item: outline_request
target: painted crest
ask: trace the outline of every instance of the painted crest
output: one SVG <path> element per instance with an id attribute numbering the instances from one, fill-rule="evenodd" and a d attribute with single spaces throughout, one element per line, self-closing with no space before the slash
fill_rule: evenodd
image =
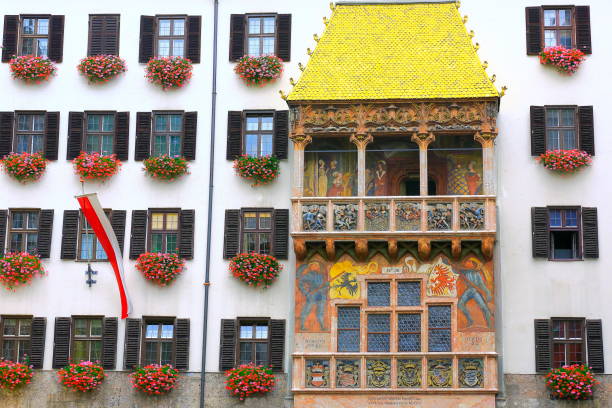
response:
<path id="1" fill-rule="evenodd" d="M 354 388 L 359 387 L 359 371 L 360 373 L 359 362 L 356 360 L 339 360 L 337 363 L 336 375 L 337 379 L 337 387 L 342 388 Z"/>
<path id="2" fill-rule="evenodd" d="M 443 359 L 437 359 L 428 361 L 428 386 L 436 388 L 448 387 L 452 386 L 452 364 L 451 360 Z"/>
<path id="3" fill-rule="evenodd" d="M 368 360 L 367 365 L 368 383 L 368 387 L 382 388 L 390 386 L 390 370 L 391 368 L 389 360 Z"/>
<path id="4" fill-rule="evenodd" d="M 483 385 L 483 371 L 482 360 L 478 359 L 461 359 L 460 362 L 460 369 L 459 380 L 461 387 L 473 388 L 482 387 Z"/>
<path id="5" fill-rule="evenodd" d="M 415 388 L 421 386 L 421 360 L 398 360 L 398 387 L 408 387 Z"/>
<path id="6" fill-rule="evenodd" d="M 325 360 L 308 360 L 306 368 L 306 383 L 307 387 L 320 388 L 329 387 L 329 361 Z"/>

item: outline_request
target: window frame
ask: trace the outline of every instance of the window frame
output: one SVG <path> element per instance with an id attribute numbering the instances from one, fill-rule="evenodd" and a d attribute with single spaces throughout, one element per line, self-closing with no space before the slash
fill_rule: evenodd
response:
<path id="1" fill-rule="evenodd" d="M 176 356 L 176 317 L 163 317 L 143 316 L 141 325 L 140 360 L 142 366 L 150 364 L 146 362 L 146 348 L 145 346 L 147 341 L 151 342 L 152 341 L 159 344 L 164 343 L 172 343 L 171 354 L 171 365 L 175 366 Z M 158 337 L 152 340 L 147 340 L 146 335 L 147 325 L 152 324 L 160 325 L 158 332 L 158 336 L 161 335 L 162 325 L 171 323 L 173 327 L 173 337 L 170 339 L 166 339 Z M 160 364 L 161 360 L 161 346 L 158 346 L 156 352 L 158 362 L 153 364 Z"/>
<path id="2" fill-rule="evenodd" d="M 400 338 L 402 334 L 417 334 L 419 338 L 419 350 L 415 352 L 423 352 L 423 313 L 420 311 L 402 311 L 396 313 L 397 340 L 396 348 L 398 353 L 413 352 L 411 351 L 400 351 Z M 400 315 L 419 315 L 420 330 L 418 332 L 402 331 L 400 329 Z"/>
<path id="3" fill-rule="evenodd" d="M 275 126 L 275 110 L 247 110 L 242 112 L 242 124 L 241 147 L 241 151 L 243 155 L 247 155 L 246 148 L 246 142 L 247 134 L 253 134 L 257 135 L 258 142 L 257 145 L 257 155 L 252 157 L 263 157 L 261 150 L 261 143 L 262 135 L 270 134 L 272 142 L 270 155 L 274 155 L 275 142 L 274 137 L 276 129 Z M 252 117 L 256 117 L 260 118 L 266 116 L 270 116 L 272 119 L 272 131 L 263 131 L 260 129 L 261 123 L 258 119 L 258 125 L 259 129 L 256 131 L 247 131 L 247 121 L 249 116 Z"/>
<path id="4" fill-rule="evenodd" d="M 168 234 L 176 232 L 177 242 L 176 251 L 171 253 L 179 254 L 180 248 L 180 240 L 181 224 L 180 220 L 181 214 L 181 208 L 149 208 L 147 215 L 147 250 L 149 253 L 152 249 L 152 236 L 154 232 L 163 234 L 163 245 L 165 249 L 164 253 L 168 253 L 167 242 L 166 238 Z M 164 213 L 164 230 L 153 230 L 152 225 L 152 217 L 153 213 Z M 167 222 L 166 218 L 166 214 L 171 213 L 177 213 L 177 230 L 167 230 L 166 227 Z"/>
<path id="5" fill-rule="evenodd" d="M 36 43 L 36 49 L 34 54 L 23 54 L 23 40 L 26 38 L 47 38 L 47 55 L 43 57 L 49 58 L 50 39 L 51 25 L 51 14 L 23 14 L 19 16 L 18 34 L 17 53 L 18 56 L 31 55 L 38 56 L 38 48 Z M 37 33 L 33 34 L 23 34 L 23 25 L 24 19 L 36 19 L 35 26 L 35 33 L 38 29 L 38 19 L 48 19 L 48 27 L 46 35 L 41 35 Z"/>
<path id="6" fill-rule="evenodd" d="M 548 223 L 547 227 L 549 236 L 549 251 L 548 261 L 558 261 L 562 262 L 583 260 L 583 236 L 582 213 L 582 207 L 578 206 L 547 206 L 548 214 Z M 577 232 L 576 245 L 576 257 L 572 258 L 554 258 L 554 241 L 552 233 L 555 232 L 564 232 L 562 231 Z M 550 210 L 559 210 L 563 211 L 568 210 L 576 210 L 577 226 L 575 227 L 568 227 L 564 226 L 558 227 L 550 227 Z M 565 220 L 564 212 L 561 220 Z"/>
<path id="7" fill-rule="evenodd" d="M 93 239 L 94 239 L 93 244 L 94 248 L 93 253 L 94 257 L 90 259 L 84 258 L 81 257 L 81 251 L 83 247 L 82 235 L 85 231 L 83 227 L 84 227 L 86 220 L 82 211 L 79 210 L 79 216 L 77 236 L 77 252 L 76 261 L 87 262 L 109 262 L 108 255 L 106 259 L 97 259 L 96 256 L 97 251 L 96 251 L 99 241 L 95 233 Z M 109 220 L 111 219 L 112 209 L 102 209 Z M 89 230 L 93 233 L 93 229 Z"/>
<path id="8" fill-rule="evenodd" d="M 545 31 L 550 30 L 554 30 L 555 32 L 556 46 L 560 46 L 559 37 L 559 31 L 566 30 L 571 31 L 571 39 L 572 43 L 570 49 L 576 49 L 576 33 L 575 6 L 562 5 L 556 6 L 541 6 L 541 27 L 542 49 L 547 48 L 546 44 Z M 571 25 L 567 26 L 559 26 L 559 10 L 570 10 Z M 554 10 L 556 13 L 556 18 L 557 26 L 545 26 L 545 19 L 544 15 L 546 10 Z"/>
<path id="9" fill-rule="evenodd" d="M 269 241 L 270 249 L 268 255 L 273 255 L 274 253 L 275 224 L 274 209 L 272 208 L 259 208 L 247 207 L 240 209 L 240 227 L 239 252 L 241 253 L 245 251 L 244 242 L 244 234 L 248 232 L 256 234 L 256 246 L 259 250 L 255 253 L 262 253 L 259 251 L 260 245 L 259 234 L 265 233 L 269 232 L 270 238 L 270 243 Z M 254 212 L 257 213 L 257 228 L 247 230 L 244 225 L 245 221 L 244 213 Z M 270 213 L 270 218 L 271 226 L 269 230 L 261 229 L 259 225 L 260 213 Z"/>
<path id="10" fill-rule="evenodd" d="M 169 40 L 168 57 L 171 57 L 173 48 L 173 40 L 182 39 L 183 41 L 183 54 L 179 57 L 186 58 L 187 53 L 188 21 L 188 15 L 184 14 L 170 14 L 166 15 L 155 15 L 154 47 L 154 58 L 160 58 L 159 51 L 159 39 L 165 39 Z M 183 35 L 181 36 L 176 35 L 160 36 L 159 33 L 159 24 L 160 20 L 171 20 L 170 33 L 173 33 L 174 20 L 183 19 L 184 23 Z"/>
<path id="11" fill-rule="evenodd" d="M 42 135 L 42 149 L 39 153 L 44 155 L 45 151 L 45 147 L 47 143 L 47 122 L 46 111 L 36 110 L 27 111 L 27 110 L 14 111 L 14 116 L 13 133 L 11 142 L 12 152 L 16 152 L 17 150 L 18 136 L 22 134 L 29 135 L 28 146 L 27 152 L 30 153 L 32 152 L 32 140 L 31 135 L 33 134 Z M 43 131 L 36 131 L 32 130 L 28 131 L 19 131 L 19 115 L 43 115 Z"/>
<path id="12" fill-rule="evenodd" d="M 570 110 L 570 109 L 574 111 L 574 124 L 573 128 L 575 137 L 575 141 L 576 149 L 579 149 L 581 140 L 580 141 L 578 106 L 576 105 L 545 105 L 544 107 L 545 115 L 544 120 L 545 130 L 544 141 L 546 150 L 551 150 L 548 145 L 548 130 L 568 130 L 572 128 L 568 126 L 554 126 L 552 127 L 548 126 L 548 116 L 550 110 Z M 561 138 L 559 140 L 560 149 L 564 149 L 563 145 Z"/>
<path id="13" fill-rule="evenodd" d="M 363 310 L 368 307 L 358 303 L 340 303 L 334 305 L 334 311 L 336 315 L 335 338 L 335 346 L 336 352 L 341 353 L 361 353 L 364 348 L 367 349 L 367 335 L 366 337 L 365 346 L 362 337 L 363 324 L 364 316 L 367 313 Z M 359 311 L 358 328 L 339 328 L 338 320 L 339 312 L 339 308 L 357 308 Z M 352 331 L 350 332 L 358 331 L 358 338 L 359 342 L 358 347 L 358 351 L 355 352 L 351 351 L 343 351 L 339 350 L 339 339 L 341 331 Z M 367 325 L 367 318 L 366 323 Z"/>
<path id="14" fill-rule="evenodd" d="M 24 234 L 26 235 L 26 239 L 22 243 L 22 251 L 27 252 L 27 234 L 31 233 L 32 231 L 36 231 L 37 237 L 37 242 L 40 229 L 40 222 L 41 208 L 10 208 L 9 213 L 7 229 L 7 238 L 5 248 L 7 248 L 7 252 L 12 252 L 11 240 L 13 233 Z M 37 212 L 38 214 L 38 227 L 34 230 L 28 230 L 27 228 L 18 230 L 14 230 L 12 226 L 13 224 L 13 214 L 16 212 L 26 212 L 30 213 Z M 38 248 L 36 248 L 35 254 L 38 252 Z M 27 227 L 27 220 L 26 225 Z"/>
<path id="15" fill-rule="evenodd" d="M 582 348 L 581 357 L 581 364 L 587 364 L 588 355 L 586 337 L 586 318 L 560 317 L 554 317 L 550 319 L 550 328 L 551 350 L 550 356 L 551 360 L 550 363 L 552 368 L 555 368 L 554 349 L 555 344 L 581 344 Z M 579 322 L 580 324 L 581 338 L 577 340 L 572 338 L 556 339 L 554 336 L 554 323 L 557 321 L 563 322 L 567 334 L 567 323 L 571 321 Z M 564 346 L 565 360 L 565 364 L 568 364 L 568 351 Z"/>
<path id="16" fill-rule="evenodd" d="M 270 324 L 271 318 L 267 317 L 236 317 L 236 349 L 234 360 L 236 365 L 241 364 L 240 354 L 241 356 L 240 347 L 241 343 L 249 343 L 253 345 L 256 343 L 265 343 L 267 346 L 267 354 L 266 365 L 270 365 L 271 359 L 271 329 Z M 249 324 L 253 326 L 262 325 L 259 323 L 265 323 L 268 329 L 266 339 L 257 339 L 254 337 L 250 339 L 242 339 L 240 335 L 240 326 Z M 256 349 L 254 346 L 251 351 L 252 357 L 256 357 Z M 256 359 L 252 359 L 251 362 L 255 363 Z M 256 329 L 253 335 L 256 336 Z"/>
<path id="17" fill-rule="evenodd" d="M 244 20 L 244 46 L 245 54 L 250 56 L 249 49 L 249 38 L 258 38 L 262 39 L 268 37 L 274 38 L 274 50 L 273 55 L 277 56 L 278 50 L 278 13 L 246 13 Z M 265 34 L 261 31 L 263 31 L 263 21 L 260 22 L 260 33 L 258 34 L 249 34 L 249 18 L 264 18 L 274 17 L 275 20 L 274 25 L 274 33 L 270 34 L 269 33 Z M 266 55 L 270 54 L 263 54 L 263 41 L 260 41 L 259 48 L 259 56 Z"/>
<path id="18" fill-rule="evenodd" d="M 2 314 L 0 317 L 0 357 L 3 357 L 4 353 L 4 345 L 5 341 L 17 341 L 17 347 L 19 347 L 19 338 L 21 337 L 25 338 L 27 336 L 18 336 L 20 335 L 13 336 L 9 336 L 7 340 L 4 334 L 5 320 L 8 319 L 24 320 L 29 319 L 30 321 L 30 333 L 27 337 L 30 343 L 29 347 L 30 355 L 31 353 L 32 328 L 33 316 L 31 315 L 6 315 Z M 19 350 L 17 350 L 16 359 L 11 361 L 19 361 Z"/>
<path id="19" fill-rule="evenodd" d="M 394 312 L 389 306 L 387 311 L 365 312 L 366 324 L 365 328 L 366 332 L 366 353 L 388 353 L 392 351 L 393 345 L 393 324 L 394 318 L 393 316 Z M 388 332 L 380 332 L 370 331 L 369 326 L 370 321 L 370 317 L 375 315 L 384 315 L 388 316 L 389 320 Z M 388 337 L 389 346 L 388 350 L 378 351 L 370 351 L 370 334 L 377 335 L 387 335 Z"/>
<path id="20" fill-rule="evenodd" d="M 101 135 L 101 136 L 108 135 L 112 136 L 112 150 L 111 154 L 116 154 L 116 150 L 117 138 L 116 136 L 117 132 L 117 111 L 103 111 L 85 111 L 84 113 L 83 134 L 81 146 L 82 151 L 87 151 L 87 143 L 90 132 L 88 129 L 88 120 L 89 115 L 96 115 L 100 116 L 105 115 L 112 115 L 114 119 L 113 128 L 111 132 L 102 130 L 90 133 Z M 99 148 L 95 151 L 102 154 L 102 139 L 99 142 Z M 101 126 L 102 124 L 102 118 L 99 119 Z M 102 129 L 102 126 L 99 127 Z"/>
<path id="21" fill-rule="evenodd" d="M 104 333 L 104 316 L 100 315 L 75 315 L 71 317 L 70 344 L 70 363 L 79 363 L 79 361 L 74 361 L 75 347 L 75 341 L 86 341 L 88 344 L 88 359 L 83 361 L 93 361 L 91 358 L 91 343 L 95 341 L 100 341 L 100 361 L 103 357 L 104 351 L 103 345 Z M 78 319 L 87 319 L 88 336 L 76 336 L 76 323 L 74 322 Z M 91 320 L 101 320 L 101 332 L 100 336 L 92 337 L 91 334 Z"/>
<path id="22" fill-rule="evenodd" d="M 150 150 L 149 152 L 151 157 L 159 157 L 154 155 L 155 145 L 155 136 L 162 133 L 168 138 L 168 135 L 173 135 L 177 134 L 180 135 L 180 154 L 177 156 L 183 157 L 184 153 L 185 127 L 185 111 L 180 110 L 170 111 L 172 110 L 162 111 L 151 111 L 151 125 L 150 146 Z M 172 131 L 168 130 L 160 131 L 159 132 L 155 130 L 155 121 L 157 115 L 176 115 L 181 114 L 181 131 Z M 168 139 L 166 140 L 167 153 L 163 153 L 169 155 L 169 147 L 170 145 Z"/>
<path id="23" fill-rule="evenodd" d="M 454 311 L 452 303 L 428 303 L 424 306 L 427 308 L 427 352 L 432 353 L 453 353 L 453 339 L 456 334 L 453 329 L 453 317 Z M 449 326 L 444 328 L 434 328 L 430 327 L 429 320 L 429 311 L 432 306 L 435 307 L 445 306 L 449 308 L 450 312 L 449 321 Z M 449 350 L 445 351 L 435 351 L 429 350 L 429 343 L 430 335 L 431 331 L 441 331 L 444 330 L 449 330 L 450 336 L 449 342 L 450 346 Z M 423 336 L 421 336 L 421 341 L 423 341 Z M 423 324 L 423 321 L 420 323 Z"/>
<path id="24" fill-rule="evenodd" d="M 117 29 L 116 33 L 117 37 L 117 56 L 120 52 L 120 32 L 121 28 L 120 23 L 121 21 L 120 14 L 114 13 L 94 13 L 88 15 L 88 45 L 87 43 L 88 56 L 93 56 L 88 54 L 90 50 L 92 45 L 92 38 L 93 40 L 91 24 L 92 26 L 92 17 L 117 17 Z"/>

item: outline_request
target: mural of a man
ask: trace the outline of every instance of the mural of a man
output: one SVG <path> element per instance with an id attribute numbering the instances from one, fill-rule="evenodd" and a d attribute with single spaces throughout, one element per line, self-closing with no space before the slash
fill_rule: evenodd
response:
<path id="1" fill-rule="evenodd" d="M 327 302 L 327 296 L 329 284 L 326 279 L 326 274 L 323 270 L 322 265 L 318 262 L 313 262 L 299 266 L 297 271 L 298 287 L 305 300 L 299 315 L 301 331 L 314 331 L 313 328 L 306 328 L 306 322 L 310 313 L 314 310 L 315 316 L 319 326 L 319 330 L 326 330 L 325 323 L 325 310 Z"/>
<path id="2" fill-rule="evenodd" d="M 475 258 L 471 257 L 463 262 L 464 268 L 458 268 L 460 279 L 465 285 L 466 289 L 461 295 L 458 302 L 458 307 L 465 317 L 467 321 L 468 327 L 473 326 L 474 322 L 470 311 L 466 304 L 471 300 L 473 300 L 482 313 L 486 321 L 487 327 L 491 329 L 492 323 L 492 314 L 487 303 L 492 300 L 492 295 L 483 278 L 482 263 Z"/>

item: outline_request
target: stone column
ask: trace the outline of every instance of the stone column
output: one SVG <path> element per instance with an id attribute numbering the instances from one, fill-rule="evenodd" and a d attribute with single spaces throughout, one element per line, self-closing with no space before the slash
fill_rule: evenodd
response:
<path id="1" fill-rule="evenodd" d="M 483 173 L 483 194 L 488 195 L 496 195 L 495 176 L 494 149 L 494 141 L 497 135 L 495 131 L 486 131 L 484 130 L 480 132 L 476 132 L 474 139 L 482 144 L 483 153 L 482 151 Z"/>
<path id="2" fill-rule="evenodd" d="M 415 142 L 419 147 L 420 180 L 420 195 L 424 196 L 428 195 L 428 160 L 427 162 L 428 154 L 427 150 L 429 144 L 435 140 L 435 135 L 431 132 L 427 132 L 420 129 L 418 133 L 413 133 L 411 140 Z"/>
<path id="3" fill-rule="evenodd" d="M 292 196 L 296 197 L 302 197 L 304 188 L 304 150 L 307 145 L 312 142 L 311 136 L 302 134 L 291 134 L 290 137 L 294 144 L 293 155 L 294 153 L 293 178 Z"/>
<path id="4" fill-rule="evenodd" d="M 362 197 L 366 195 L 366 176 L 365 172 L 366 166 L 366 146 L 373 141 L 373 137 L 369 134 L 355 134 L 351 135 L 350 141 L 356 145 L 358 149 L 358 172 L 357 176 L 358 184 L 358 196 Z"/>

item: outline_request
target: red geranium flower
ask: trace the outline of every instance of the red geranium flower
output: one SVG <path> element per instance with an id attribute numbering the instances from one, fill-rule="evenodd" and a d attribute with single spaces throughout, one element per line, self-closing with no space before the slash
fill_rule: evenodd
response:
<path id="1" fill-rule="evenodd" d="M 231 259 L 229 267 L 233 276 L 243 281 L 249 285 L 257 287 L 259 286 L 268 287 L 274 282 L 281 272 L 282 267 L 275 257 L 266 254 L 262 254 L 254 253 L 242 253 L 237 255 Z"/>
<path id="2" fill-rule="evenodd" d="M 546 382 L 546 386 L 551 390 L 553 398 L 575 400 L 586 399 L 592 397 L 593 393 L 593 387 L 600 383 L 595 378 L 589 366 L 578 364 L 574 365 L 564 366 L 560 368 L 553 369 L 545 376 Z"/>
<path id="3" fill-rule="evenodd" d="M 576 149 L 571 150 L 549 150 L 542 154 L 537 158 L 545 168 L 562 173 L 571 173 L 576 171 L 591 164 L 592 158 L 587 152 Z"/>
<path id="4" fill-rule="evenodd" d="M 47 161 L 41 153 L 34 153 L 32 154 L 23 152 L 25 153 L 11 153 L 0 160 L 0 163 L 3 167 L 6 173 L 17 180 L 23 183 L 38 180 L 43 174 L 46 168 Z"/>
<path id="5" fill-rule="evenodd" d="M 234 168 L 239 176 L 253 181 L 253 186 L 270 183 L 270 182 L 277 178 L 280 172 L 279 165 L 279 159 L 274 156 L 270 156 L 254 157 L 246 155 L 242 155 L 234 161 Z"/>
<path id="6" fill-rule="evenodd" d="M 76 69 L 86 77 L 90 83 L 104 83 L 126 71 L 126 64 L 124 60 L 118 56 L 114 55 L 98 55 L 87 57 L 82 59 Z"/>
<path id="7" fill-rule="evenodd" d="M 52 61 L 44 57 L 38 57 L 31 55 L 24 56 L 14 56 L 8 63 L 14 79 L 20 79 L 28 83 L 38 83 L 49 79 L 56 72 L 56 68 Z"/>
<path id="8" fill-rule="evenodd" d="M 257 85 L 262 86 L 280 77 L 283 69 L 282 61 L 279 57 L 272 55 L 268 55 L 256 57 L 252 57 L 245 55 L 238 62 L 235 68 L 235 72 L 249 85 Z"/>
<path id="9" fill-rule="evenodd" d="M 176 387 L 179 375 L 179 371 L 168 364 L 162 366 L 155 364 L 142 367 L 137 367 L 134 372 L 130 375 L 133 388 L 137 389 L 149 395 L 159 395 L 166 394 Z"/>
<path id="10" fill-rule="evenodd" d="M 182 271 L 184 267 L 184 260 L 180 258 L 177 254 L 165 253 L 152 253 L 148 252 L 140 255 L 136 262 L 136 269 L 140 271 L 146 279 L 151 281 L 161 286 L 166 286 L 176 279 Z"/>
<path id="11" fill-rule="evenodd" d="M 88 361 L 82 361 L 79 363 L 74 363 L 64 367 L 57 372 L 59 378 L 59 382 L 65 387 L 74 391 L 88 392 L 97 389 L 106 377 L 103 367 L 97 363 L 95 363 Z"/>
<path id="12" fill-rule="evenodd" d="M 26 252 L 9 252 L 0 258 L 0 283 L 10 290 L 15 290 L 17 287 L 26 285 L 36 276 L 42 276 L 46 273 L 38 255 L 33 255 Z"/>
<path id="13" fill-rule="evenodd" d="M 81 154 L 72 161 L 76 172 L 80 177 L 80 181 L 91 180 L 105 180 L 111 177 L 118 172 L 122 164 L 121 161 L 116 158 L 116 155 L 102 155 L 96 152 L 91 154 L 82 151 Z"/>
<path id="14" fill-rule="evenodd" d="M 145 77 L 151 82 L 161 86 L 165 90 L 169 88 L 176 88 L 184 86 L 192 76 L 192 62 L 188 59 L 180 57 L 160 57 L 156 58 L 152 58 L 147 64 Z"/>
<path id="15" fill-rule="evenodd" d="M 32 366 L 25 364 L 15 362 L 8 360 L 0 359 L 0 389 L 13 390 L 29 384 L 33 376 Z"/>
<path id="16" fill-rule="evenodd" d="M 578 49 L 566 48 L 562 46 L 557 46 L 555 47 L 550 47 L 546 48 L 540 53 L 539 57 L 541 64 L 551 65 L 557 68 L 559 71 L 570 75 L 576 72 L 576 71 L 585 58 L 585 54 Z"/>
<path id="17" fill-rule="evenodd" d="M 233 396 L 237 396 L 242 401 L 246 398 L 258 394 L 265 394 L 271 391 L 275 385 L 275 378 L 270 367 L 256 366 L 253 364 L 244 364 L 225 372 L 227 378 L 225 382 L 226 386 L 225 388 L 230 391 Z"/>
<path id="18" fill-rule="evenodd" d="M 167 155 L 160 156 L 148 157 L 143 163 L 145 172 L 152 177 L 159 180 L 172 181 L 179 177 L 188 173 L 188 163 L 186 159 L 182 157 L 171 157 Z"/>

